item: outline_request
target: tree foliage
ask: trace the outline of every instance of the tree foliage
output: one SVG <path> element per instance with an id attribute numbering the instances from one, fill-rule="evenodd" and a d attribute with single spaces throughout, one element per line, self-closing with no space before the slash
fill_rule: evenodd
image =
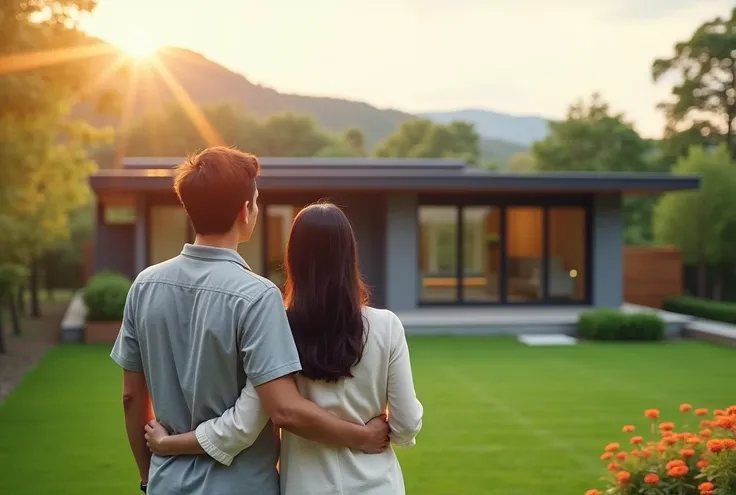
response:
<path id="1" fill-rule="evenodd" d="M 353 129 L 341 137 L 329 133 L 318 127 L 310 116 L 291 113 L 276 114 L 265 119 L 258 119 L 244 112 L 237 106 L 222 104 L 202 108 L 202 114 L 211 126 L 215 128 L 225 143 L 262 156 L 300 157 L 319 156 L 344 157 L 360 156 L 361 132 Z M 123 135 L 119 136 L 116 145 L 119 153 L 125 156 L 182 156 L 206 147 L 210 144 L 201 136 L 193 122 L 179 105 L 170 105 L 165 110 L 144 115 Z M 115 154 L 115 150 L 109 149 L 100 159 L 103 164 L 109 166 Z"/>
<path id="2" fill-rule="evenodd" d="M 667 129 L 666 134 L 670 137 L 684 131 L 689 131 L 690 144 L 705 144 L 692 141 L 692 137 L 699 135 L 705 138 L 715 137 L 720 141 L 726 143 L 732 157 L 736 157 L 736 140 L 733 136 L 736 132 L 736 7 L 727 18 L 717 17 L 701 25 L 693 34 L 690 39 L 676 44 L 674 49 L 674 53 L 670 58 L 656 59 L 652 66 L 653 80 L 658 81 L 668 75 L 675 75 L 679 81 L 672 89 L 672 99 L 660 105 L 667 115 Z"/>
<path id="3" fill-rule="evenodd" d="M 716 265 L 736 261 L 736 252 L 733 248 L 736 241 L 736 167 L 724 143 L 712 152 L 699 147 L 693 147 L 687 156 L 679 160 L 672 172 L 677 175 L 698 175 L 701 179 L 699 190 L 674 192 L 664 195 L 659 201 L 655 209 L 655 236 L 659 242 L 675 245 L 681 252 L 686 263 Z"/>
<path id="4" fill-rule="evenodd" d="M 458 121 L 445 125 L 435 123 L 427 119 L 417 119 L 404 122 L 395 133 L 390 136 L 376 148 L 376 156 L 381 157 L 412 158 L 458 158 L 466 160 L 470 164 L 475 165 L 479 163 L 480 153 L 480 139 L 472 124 Z"/>
<path id="5" fill-rule="evenodd" d="M 78 96 L 87 76 L 84 59 L 47 64 L 29 64 L 42 58 L 35 54 L 62 49 L 82 49 L 89 44 L 89 38 L 76 28 L 75 22 L 80 12 L 89 12 L 96 2 L 88 0 L 47 0 L 34 2 L 8 1 L 0 4 L 0 53 L 8 60 L 25 61 L 18 70 L 3 73 L 0 77 L 0 165 L 3 171 L 0 183 L 0 261 L 27 261 L 36 256 L 45 248 L 68 234 L 68 213 L 90 200 L 86 181 L 95 166 L 87 157 L 86 149 L 102 135 L 84 123 L 68 121 L 69 103 Z"/>

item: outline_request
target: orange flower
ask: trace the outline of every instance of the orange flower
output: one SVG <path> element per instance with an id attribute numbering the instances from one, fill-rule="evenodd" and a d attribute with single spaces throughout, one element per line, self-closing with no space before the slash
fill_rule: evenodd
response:
<path id="1" fill-rule="evenodd" d="M 652 454 L 651 450 L 647 449 L 645 449 L 641 451 L 641 453 L 642 457 L 647 458 L 651 456 Z"/>
<path id="2" fill-rule="evenodd" d="M 703 459 L 696 463 L 696 465 L 699 469 L 703 469 L 707 467 L 709 464 L 707 460 Z"/>
<path id="3" fill-rule="evenodd" d="M 726 412 L 730 415 L 736 415 L 736 405 L 735 405 L 728 407 Z"/>
<path id="4" fill-rule="evenodd" d="M 679 466 L 684 466 L 686 465 L 684 461 L 680 459 L 676 459 L 671 461 L 666 464 L 666 469 L 669 470 Z"/>
<path id="5" fill-rule="evenodd" d="M 712 422 L 709 420 L 702 420 L 700 423 L 700 427 L 703 428 L 709 428 L 712 426 Z"/>
<path id="6" fill-rule="evenodd" d="M 699 435 L 702 437 L 707 438 L 711 436 L 712 432 L 711 430 L 706 428 L 699 432 Z"/>
<path id="7" fill-rule="evenodd" d="M 697 436 L 692 435 L 686 439 L 686 441 L 688 444 L 695 445 L 701 443 L 701 439 Z"/>
<path id="8" fill-rule="evenodd" d="M 684 440 L 687 436 L 687 434 L 683 433 L 678 433 L 674 435 L 677 441 L 678 440 Z"/>
<path id="9" fill-rule="evenodd" d="M 625 433 L 629 433 L 634 431 L 635 429 L 636 428 L 632 425 L 626 425 L 622 427 L 622 431 Z"/>
<path id="10" fill-rule="evenodd" d="M 585 492 L 585 495 L 602 495 L 602 492 L 596 489 L 590 489 Z"/>
<path id="11" fill-rule="evenodd" d="M 690 458 L 694 456 L 695 455 L 695 451 L 692 449 L 687 448 L 685 449 L 681 449 L 679 453 L 685 458 Z"/>
<path id="12" fill-rule="evenodd" d="M 668 445 L 674 445 L 676 442 L 677 444 L 677 438 L 674 436 L 668 436 L 664 438 L 663 437 L 663 442 Z"/>
<path id="13" fill-rule="evenodd" d="M 713 411 L 714 416 L 722 416 L 728 414 L 723 410 L 721 409 L 717 409 Z"/>
<path id="14" fill-rule="evenodd" d="M 645 416 L 650 419 L 654 420 L 658 419 L 660 415 L 660 411 L 656 409 L 647 409 L 645 412 Z"/>
<path id="15" fill-rule="evenodd" d="M 680 411 L 683 412 L 688 412 L 692 410 L 692 405 L 687 403 L 684 403 L 680 405 Z"/>
<path id="16" fill-rule="evenodd" d="M 640 457 L 641 455 L 641 451 L 637 450 L 632 450 L 631 453 L 632 456 L 635 457 Z"/>
<path id="17" fill-rule="evenodd" d="M 717 439 L 712 440 L 708 441 L 707 446 L 708 450 L 713 453 L 717 453 L 723 451 L 725 447 L 722 441 Z"/>
<path id="18" fill-rule="evenodd" d="M 619 471 L 621 472 L 617 473 L 616 478 L 619 484 L 624 484 L 628 482 L 631 476 L 630 472 L 624 471 Z"/>
<path id="19" fill-rule="evenodd" d="M 645 476 L 644 481 L 647 484 L 652 485 L 656 485 L 659 481 L 659 477 L 656 473 L 650 473 Z"/>
<path id="20" fill-rule="evenodd" d="M 630 439 L 631 444 L 635 445 L 639 444 L 643 441 L 643 437 L 639 436 L 635 436 Z"/>
<path id="21" fill-rule="evenodd" d="M 683 477 L 687 475 L 689 471 L 688 467 L 685 465 L 674 466 L 673 468 L 668 470 L 667 474 L 672 477 Z"/>
<path id="22" fill-rule="evenodd" d="M 622 461 L 624 461 L 627 457 L 627 453 L 622 451 L 616 455 L 617 460 Z"/>
<path id="23" fill-rule="evenodd" d="M 613 458 L 613 453 L 611 452 L 606 452 L 600 456 L 601 460 L 605 461 L 609 460 Z"/>
<path id="24" fill-rule="evenodd" d="M 620 465 L 614 462 L 612 462 L 607 467 L 609 471 L 616 471 L 620 469 Z"/>
<path id="25" fill-rule="evenodd" d="M 720 427 L 724 429 L 732 429 L 735 423 L 733 418 L 729 416 L 721 416 L 716 419 L 716 424 Z"/>
<path id="26" fill-rule="evenodd" d="M 715 488 L 714 484 L 710 482 L 704 482 L 699 485 L 698 486 L 698 490 L 702 491 L 700 492 L 707 491 L 713 491 Z"/>
<path id="27" fill-rule="evenodd" d="M 659 429 L 662 431 L 672 431 L 676 425 L 672 422 L 664 422 L 659 424 Z"/>
<path id="28" fill-rule="evenodd" d="M 614 443 L 609 443 L 605 448 L 604 450 L 608 452 L 613 452 L 617 451 L 620 447 L 619 443 L 613 442 Z"/>
<path id="29" fill-rule="evenodd" d="M 723 445 L 725 449 L 732 450 L 736 449 L 736 441 L 732 438 L 727 438 L 722 440 Z"/>
<path id="30" fill-rule="evenodd" d="M 661 445 L 657 445 L 657 450 L 659 453 L 663 453 L 667 451 L 667 446 L 665 445 L 659 444 Z"/>
<path id="31" fill-rule="evenodd" d="M 695 410 L 694 414 L 697 416 L 704 416 L 708 414 L 708 409 L 706 408 L 699 408 Z"/>

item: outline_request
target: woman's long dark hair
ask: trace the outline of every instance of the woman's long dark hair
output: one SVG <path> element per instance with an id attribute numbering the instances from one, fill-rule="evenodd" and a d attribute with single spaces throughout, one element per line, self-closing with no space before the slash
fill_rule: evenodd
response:
<path id="1" fill-rule="evenodd" d="M 291 228 L 285 256 L 286 281 L 285 290 L 285 301 L 288 318 L 300 357 L 303 375 L 309 379 L 335 382 L 342 378 L 352 377 L 352 368 L 359 363 L 363 353 L 367 329 L 362 314 L 362 307 L 368 303 L 368 293 L 359 270 L 356 242 L 351 224 L 341 209 L 331 203 L 317 203 L 304 208 L 296 217 Z"/>

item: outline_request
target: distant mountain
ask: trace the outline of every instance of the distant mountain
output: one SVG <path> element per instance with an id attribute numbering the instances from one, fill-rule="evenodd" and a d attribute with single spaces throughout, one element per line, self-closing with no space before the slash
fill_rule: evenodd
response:
<path id="1" fill-rule="evenodd" d="M 530 146 L 533 142 L 544 138 L 548 134 L 547 119 L 536 116 L 518 116 L 480 109 L 462 109 L 464 110 L 437 112 L 428 112 L 420 115 L 429 118 L 437 122 L 446 123 L 455 120 L 467 121 L 475 124 L 476 131 L 483 137 L 503 140 L 521 145 L 525 147 Z"/>
<path id="2" fill-rule="evenodd" d="M 319 125 L 333 132 L 340 132 L 352 127 L 362 128 L 369 149 L 395 131 L 401 123 L 418 116 L 392 109 L 380 109 L 365 103 L 336 98 L 308 96 L 282 93 L 265 86 L 254 84 L 245 77 L 222 66 L 195 52 L 178 48 L 164 48 L 157 55 L 161 65 L 169 72 L 170 77 L 164 76 L 150 63 L 126 66 L 90 91 L 112 89 L 120 95 L 122 107 L 127 98 L 132 101 L 131 112 L 126 118 L 131 122 L 148 112 L 159 110 L 176 99 L 168 81 L 175 80 L 197 106 L 226 103 L 239 106 L 245 111 L 263 117 L 282 112 L 302 113 L 311 115 Z M 523 150 L 524 146 L 495 137 L 491 134 L 484 137 L 481 148 L 484 159 L 504 163 L 516 152 Z M 75 107 L 75 115 L 98 125 L 117 125 L 121 119 L 96 115 L 89 104 L 82 104 Z M 103 74 L 120 59 L 120 54 L 116 52 L 97 56 L 94 62 L 99 64 L 97 72 Z M 129 91 L 133 72 L 138 74 L 135 91 Z"/>

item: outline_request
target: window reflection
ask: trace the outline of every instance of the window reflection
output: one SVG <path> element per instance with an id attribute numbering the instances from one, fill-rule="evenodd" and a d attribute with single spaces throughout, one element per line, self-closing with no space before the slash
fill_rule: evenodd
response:
<path id="1" fill-rule="evenodd" d="M 420 299 L 425 302 L 448 302 L 457 301 L 458 294 L 457 277 L 457 260 L 458 208 L 454 206 L 421 206 L 419 210 L 419 256 L 420 278 Z"/>

